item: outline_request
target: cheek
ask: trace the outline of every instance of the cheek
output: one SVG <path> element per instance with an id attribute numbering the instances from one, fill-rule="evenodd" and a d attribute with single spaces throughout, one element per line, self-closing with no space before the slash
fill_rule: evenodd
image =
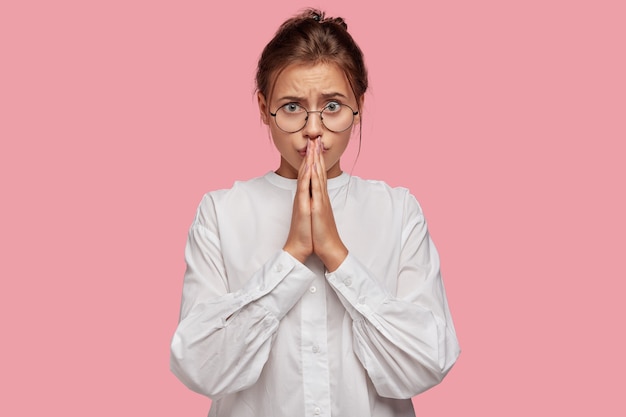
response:
<path id="1" fill-rule="evenodd" d="M 284 147 L 287 142 L 287 141 L 282 131 L 278 131 L 272 126 L 270 126 L 270 134 L 273 142 L 276 148 L 280 149 Z"/>
<path id="2" fill-rule="evenodd" d="M 335 141 L 329 152 L 325 154 L 325 162 L 328 164 L 333 164 L 340 160 L 346 149 L 349 143 L 350 138 L 349 136 L 346 138 L 341 138 Z"/>
<path id="3" fill-rule="evenodd" d="M 351 131 L 348 132 L 350 133 L 341 136 L 336 142 L 336 147 L 337 151 L 341 154 L 345 151 L 349 144 L 352 136 Z"/>
<path id="4" fill-rule="evenodd" d="M 297 155 L 293 146 L 292 140 L 289 135 L 281 131 L 277 132 L 271 129 L 271 135 L 274 146 L 282 156 L 286 159 L 290 161 L 290 163 L 294 163 L 297 161 L 295 159 Z"/>

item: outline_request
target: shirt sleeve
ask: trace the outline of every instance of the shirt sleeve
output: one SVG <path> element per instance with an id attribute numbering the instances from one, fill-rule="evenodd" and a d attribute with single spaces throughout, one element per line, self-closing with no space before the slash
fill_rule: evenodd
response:
<path id="1" fill-rule="evenodd" d="M 378 392 L 381 396 L 393 398 L 410 398 L 439 383 L 452 367 L 460 352 L 440 273 L 439 257 L 428 232 L 426 223 L 420 207 L 414 197 L 407 193 L 401 241 L 400 260 L 396 294 L 391 294 L 351 252 L 337 270 L 325 275 L 353 320 L 353 344 L 355 353 L 366 370 Z"/>
<path id="2" fill-rule="evenodd" d="M 247 388 L 257 380 L 268 358 L 274 336 L 280 321 L 300 298 L 314 278 L 314 273 L 282 249 L 272 257 L 249 279 L 244 287 L 234 292 L 229 292 L 229 283 L 222 258 L 222 252 L 213 203 L 210 197 L 204 197 L 190 230 L 185 252 L 186 268 L 184 279 L 180 321 L 172 339 L 170 364 L 172 372 L 191 390 L 215 398 Z"/>

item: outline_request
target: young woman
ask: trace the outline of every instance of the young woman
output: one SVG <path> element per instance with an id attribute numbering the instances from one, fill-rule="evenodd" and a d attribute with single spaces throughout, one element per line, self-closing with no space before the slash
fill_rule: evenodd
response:
<path id="1" fill-rule="evenodd" d="M 263 51 L 257 70 L 258 104 L 262 121 L 267 124 L 281 157 L 278 169 L 259 178 L 237 183 L 231 189 L 210 192 L 202 199 L 189 233 L 180 323 L 172 340 L 171 370 L 191 389 L 213 399 L 209 416 L 265 417 L 324 416 L 415 416 L 410 398 L 440 382 L 457 359 L 459 349 L 439 271 L 439 260 L 417 200 L 405 189 L 351 176 L 341 170 L 340 161 L 354 130 L 360 134 L 361 111 L 368 82 L 362 54 L 341 18 L 326 18 L 321 11 L 308 10 L 284 23 Z"/>

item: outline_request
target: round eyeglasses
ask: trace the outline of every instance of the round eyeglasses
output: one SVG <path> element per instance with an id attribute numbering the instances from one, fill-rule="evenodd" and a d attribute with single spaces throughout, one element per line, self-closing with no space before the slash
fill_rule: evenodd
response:
<path id="1" fill-rule="evenodd" d="M 336 133 L 340 133 L 350 128 L 353 124 L 355 116 L 360 112 L 353 110 L 350 106 L 333 101 L 325 105 L 322 110 L 310 111 L 299 104 L 291 102 L 283 105 L 277 109 L 275 113 L 269 112 L 274 119 L 278 128 L 287 133 L 294 133 L 300 131 L 306 126 L 310 113 L 319 113 L 322 124 L 330 131 Z"/>

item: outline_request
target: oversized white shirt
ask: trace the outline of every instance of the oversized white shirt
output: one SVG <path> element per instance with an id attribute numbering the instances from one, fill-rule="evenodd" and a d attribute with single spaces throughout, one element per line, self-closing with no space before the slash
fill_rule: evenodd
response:
<path id="1" fill-rule="evenodd" d="M 423 213 L 416 199 L 405 188 L 392 188 L 382 182 L 365 180 L 344 173 L 328 181 L 328 191 L 340 237 L 350 253 L 336 271 L 328 272 L 314 254 L 303 264 L 282 250 L 289 231 L 296 181 L 270 172 L 264 176 L 235 184 L 231 189 L 210 192 L 202 199 L 190 230 L 185 255 L 186 263 L 180 321 L 171 343 L 171 369 L 186 386 L 213 399 L 209 417 L 354 416 L 398 417 L 415 416 L 410 398 L 439 383 L 457 359 L 459 348 L 440 273 L 439 258 L 428 232 Z"/>

